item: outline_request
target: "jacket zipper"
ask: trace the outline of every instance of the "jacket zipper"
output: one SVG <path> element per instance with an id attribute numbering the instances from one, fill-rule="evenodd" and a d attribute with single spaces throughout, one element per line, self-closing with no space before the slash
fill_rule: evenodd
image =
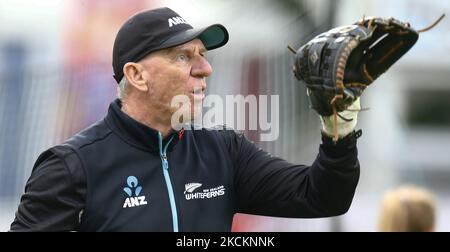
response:
<path id="1" fill-rule="evenodd" d="M 169 173 L 169 166 L 167 158 L 167 149 L 173 139 L 173 135 L 164 147 L 164 149 L 162 145 L 162 136 L 160 132 L 158 132 L 159 148 L 160 155 L 162 164 L 163 172 L 167 189 L 168 190 L 169 198 L 171 209 L 173 226 L 173 230 L 174 232 L 178 232 L 179 231 L 178 226 L 178 222 L 177 209 L 176 207 L 174 191 L 172 185 Z"/>

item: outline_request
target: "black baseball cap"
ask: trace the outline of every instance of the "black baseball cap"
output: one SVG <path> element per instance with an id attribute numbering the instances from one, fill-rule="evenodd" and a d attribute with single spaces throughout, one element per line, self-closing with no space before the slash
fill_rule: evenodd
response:
<path id="1" fill-rule="evenodd" d="M 149 54 L 155 51 L 180 45 L 197 38 L 201 40 L 208 51 L 225 45 L 228 41 L 229 36 L 225 27 L 220 24 L 215 24 L 205 27 L 195 29 L 174 11 L 166 7 L 140 12 L 134 15 L 125 22 L 119 30 L 114 43 L 113 52 L 113 68 L 115 80 L 119 83 L 123 77 L 123 66 L 128 62 L 136 62 L 142 59 Z"/>

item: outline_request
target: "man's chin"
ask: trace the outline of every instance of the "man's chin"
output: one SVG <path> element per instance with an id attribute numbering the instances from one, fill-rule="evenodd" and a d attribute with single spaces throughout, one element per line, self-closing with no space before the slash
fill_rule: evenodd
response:
<path id="1" fill-rule="evenodd" d="M 201 119 L 201 111 L 193 111 L 191 114 L 190 122 L 193 123 L 194 123 L 200 119 Z"/>
<path id="2" fill-rule="evenodd" d="M 201 109 L 190 108 L 192 109 L 188 109 L 181 111 L 179 110 L 174 113 L 173 112 L 173 117 L 171 121 L 171 125 L 173 129 L 178 130 L 179 130 L 184 126 L 188 124 L 196 124 L 197 120 L 201 119 Z"/>

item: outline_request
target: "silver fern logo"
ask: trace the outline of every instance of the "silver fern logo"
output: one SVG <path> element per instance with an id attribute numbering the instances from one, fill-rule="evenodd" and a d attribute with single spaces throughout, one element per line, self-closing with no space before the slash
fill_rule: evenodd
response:
<path id="1" fill-rule="evenodd" d="M 189 193 L 193 193 L 195 189 L 196 189 L 202 186 L 202 184 L 200 183 L 187 183 L 189 184 L 185 184 L 185 189 L 184 194 Z"/>
<path id="2" fill-rule="evenodd" d="M 221 196 L 225 194 L 225 187 L 222 185 L 210 188 L 202 188 L 201 190 L 198 188 L 202 187 L 202 183 L 189 183 L 185 184 L 185 190 L 184 192 L 186 200 L 204 199 L 208 199 L 217 197 Z"/>

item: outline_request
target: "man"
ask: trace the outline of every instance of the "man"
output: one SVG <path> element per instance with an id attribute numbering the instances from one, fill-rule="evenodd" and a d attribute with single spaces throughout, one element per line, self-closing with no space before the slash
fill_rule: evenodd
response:
<path id="1" fill-rule="evenodd" d="M 319 149 L 319 154 L 312 166 L 295 165 L 262 151 L 240 134 L 224 128 L 220 129 L 175 130 L 170 119 L 178 109 L 186 109 L 193 118 L 199 112 L 194 104 L 202 100 L 206 86 L 205 78 L 212 74 L 212 68 L 204 56 L 205 52 L 222 46 L 228 42 L 228 31 L 221 25 L 214 25 L 201 29 L 194 29 L 175 12 L 165 7 L 139 13 L 129 19 L 118 32 L 113 49 L 114 76 L 119 84 L 119 99 L 111 103 L 108 113 L 105 118 L 67 141 L 44 152 L 37 160 L 11 227 L 13 231 L 230 231 L 234 213 L 301 218 L 333 216 L 343 214 L 349 209 L 359 176 L 356 142 L 359 135 L 353 131 L 354 123 L 338 126 L 341 138 L 335 144 L 329 135 L 334 130 L 324 117 L 323 142 Z M 171 107 L 171 101 L 177 95 L 186 95 L 193 105 L 188 107 Z"/>

